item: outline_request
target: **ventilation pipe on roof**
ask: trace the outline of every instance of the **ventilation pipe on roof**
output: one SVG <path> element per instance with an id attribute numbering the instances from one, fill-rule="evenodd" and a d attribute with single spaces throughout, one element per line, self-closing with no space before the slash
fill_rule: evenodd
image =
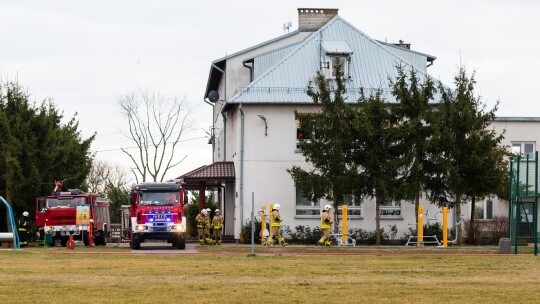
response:
<path id="1" fill-rule="evenodd" d="M 253 80 L 253 72 L 254 58 L 245 60 L 242 62 L 244 67 L 248 68 L 250 71 L 250 84 Z M 251 63 L 251 66 L 247 65 L 247 63 Z"/>

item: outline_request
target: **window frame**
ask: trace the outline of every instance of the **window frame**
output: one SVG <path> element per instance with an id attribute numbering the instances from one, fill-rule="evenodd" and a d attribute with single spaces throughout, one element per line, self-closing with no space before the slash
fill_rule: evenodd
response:
<path id="1" fill-rule="evenodd" d="M 475 219 L 480 220 L 493 220 L 494 214 L 494 209 L 493 198 L 489 197 L 488 198 L 481 200 L 475 202 Z M 482 218 L 478 217 L 479 210 L 481 210 L 482 216 Z"/>
<path id="2" fill-rule="evenodd" d="M 309 201 L 303 194 L 299 188 L 295 186 L 295 218 L 305 218 L 307 219 L 320 218 L 321 214 L 321 200 L 320 200 L 316 202 Z M 299 198 L 302 198 L 309 202 L 312 206 L 306 205 L 299 205 Z M 305 211 L 311 211 L 315 213 L 316 214 L 298 214 L 299 210 L 300 212 Z"/>
<path id="3" fill-rule="evenodd" d="M 363 219 L 364 217 L 364 210 L 363 208 L 364 204 L 362 199 L 354 196 L 355 195 L 350 194 L 349 195 L 345 195 L 343 198 L 343 204 L 347 205 L 347 218 L 350 219 Z M 339 206 L 337 210 L 334 211 L 338 214 L 338 218 L 342 218 L 341 206 Z M 360 214 L 351 214 L 352 211 L 360 211 Z"/>
<path id="4" fill-rule="evenodd" d="M 382 205 L 389 202 L 387 201 L 383 201 L 383 202 L 379 207 L 379 215 L 380 219 L 403 219 L 403 201 L 399 200 L 390 200 L 391 205 Z M 399 214 L 380 214 L 384 211 L 399 211 Z M 397 205 L 395 204 L 399 204 L 399 206 Z"/>
<path id="5" fill-rule="evenodd" d="M 530 154 L 529 159 L 534 159 L 536 147 L 536 142 L 534 141 L 512 141 L 511 144 L 511 152 L 514 153 L 518 153 L 525 158 L 528 154 L 529 156 Z M 529 153 L 525 154 L 525 146 L 530 144 L 531 146 L 532 144 L 532 151 Z M 519 152 L 515 151 L 514 152 L 514 147 L 519 147 Z"/>
<path id="6" fill-rule="evenodd" d="M 334 66 L 335 66 L 334 60 L 343 59 L 342 69 L 343 79 L 346 80 L 351 78 L 350 69 L 351 58 L 350 54 L 326 54 L 323 62 L 321 67 L 324 71 L 325 79 L 330 80 L 335 80 L 336 78 Z"/>

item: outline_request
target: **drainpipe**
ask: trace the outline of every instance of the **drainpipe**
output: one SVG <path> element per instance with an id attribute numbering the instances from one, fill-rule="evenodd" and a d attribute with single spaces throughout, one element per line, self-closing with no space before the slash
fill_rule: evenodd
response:
<path id="1" fill-rule="evenodd" d="M 243 184 L 244 176 L 243 172 L 244 160 L 244 113 L 242 107 L 242 103 L 240 103 L 239 108 L 239 110 L 241 114 L 241 122 L 240 120 L 241 125 L 240 150 L 240 224 L 241 224 L 240 228 L 244 227 L 243 226 L 243 189 L 244 185 Z"/>
<path id="2" fill-rule="evenodd" d="M 218 65 L 212 64 L 213 69 L 214 68 L 223 74 L 224 82 L 224 95 L 221 102 L 226 103 L 227 99 L 227 85 L 226 80 L 227 82 L 226 74 L 225 70 L 222 69 L 217 66 Z M 213 110 L 212 121 L 212 132 L 214 131 L 215 123 L 214 115 L 214 111 Z M 212 162 L 214 162 L 214 149 L 215 149 L 214 145 L 215 143 L 213 141 L 213 147 Z"/>
<path id="3" fill-rule="evenodd" d="M 250 71 L 250 84 L 253 80 L 253 67 L 254 59 L 250 59 L 242 61 L 243 66 L 249 69 Z M 251 63 L 252 64 L 251 66 L 247 65 L 247 63 Z"/>
<path id="4" fill-rule="evenodd" d="M 214 163 L 215 147 L 215 138 L 212 137 L 216 136 L 214 134 L 215 123 L 214 125 L 214 119 L 212 118 L 212 127 L 211 131 L 212 149 L 212 163 Z M 212 106 L 212 113 L 213 113 L 212 117 L 214 116 L 214 104 L 206 100 L 208 99 L 206 98 L 202 100 L 211 106 Z"/>
<path id="5" fill-rule="evenodd" d="M 223 140 L 223 161 L 227 161 L 226 157 L 226 153 L 227 145 L 226 147 L 227 141 L 226 143 L 227 136 L 226 132 L 227 128 L 226 129 L 227 123 L 227 113 L 221 113 L 221 114 L 223 118 L 223 135 L 224 133 Z"/>

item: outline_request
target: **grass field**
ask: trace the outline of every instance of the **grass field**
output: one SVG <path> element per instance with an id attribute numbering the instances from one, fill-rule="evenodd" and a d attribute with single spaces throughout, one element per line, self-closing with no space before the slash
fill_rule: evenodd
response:
<path id="1" fill-rule="evenodd" d="M 231 245 L 219 247 L 201 247 L 198 254 L 143 254 L 131 254 L 129 248 L 76 248 L 72 252 L 64 248 L 32 248 L 16 251 L 0 250 L 0 303 L 538 303 L 540 295 L 540 258 L 532 255 L 494 255 L 492 249 L 453 249 L 449 250 L 417 249 L 343 248 L 295 247 L 258 249 L 256 256 L 248 256 L 249 247 Z"/>

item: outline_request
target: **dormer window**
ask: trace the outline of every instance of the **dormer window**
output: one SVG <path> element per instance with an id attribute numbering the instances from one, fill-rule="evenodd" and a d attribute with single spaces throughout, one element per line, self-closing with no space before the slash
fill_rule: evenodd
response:
<path id="1" fill-rule="evenodd" d="M 325 78 L 328 79 L 335 79 L 336 77 L 337 66 L 341 63 L 343 78 L 347 79 L 351 78 L 350 66 L 352 50 L 345 41 L 324 41 L 320 44 L 324 54 L 322 62 L 322 67 L 320 67 L 324 70 Z"/>

